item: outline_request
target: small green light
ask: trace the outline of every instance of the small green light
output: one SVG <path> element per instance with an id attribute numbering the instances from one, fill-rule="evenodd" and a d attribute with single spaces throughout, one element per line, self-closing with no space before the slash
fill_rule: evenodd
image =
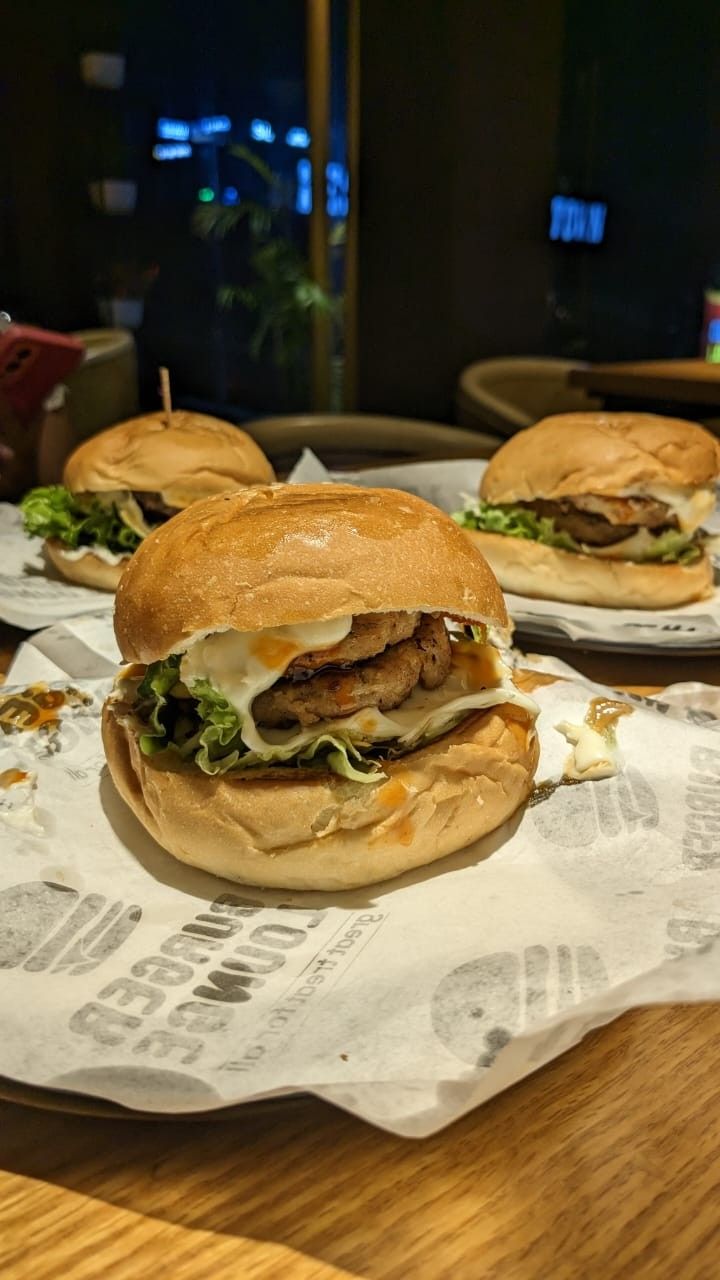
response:
<path id="1" fill-rule="evenodd" d="M 207 203 L 214 201 L 215 197 L 215 193 L 213 189 L 209 187 L 204 187 L 199 189 L 198 194 L 198 199 L 200 202 Z"/>

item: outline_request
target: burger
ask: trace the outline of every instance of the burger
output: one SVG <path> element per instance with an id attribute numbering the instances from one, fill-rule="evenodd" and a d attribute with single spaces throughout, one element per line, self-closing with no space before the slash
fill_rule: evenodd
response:
<path id="1" fill-rule="evenodd" d="M 139 417 L 112 427 L 85 441 L 66 461 L 62 484 L 32 489 L 20 503 L 26 533 L 45 538 L 45 554 L 60 574 L 72 582 L 113 592 L 132 554 L 152 530 L 197 500 L 220 492 L 275 480 L 272 466 L 252 438 L 232 424 L 201 414 L 173 410 L 169 421 L 164 411 Z"/>
<path id="2" fill-rule="evenodd" d="M 529 794 L 538 758 L 534 702 L 517 687 L 490 636 L 508 627 L 503 598 L 490 568 L 448 517 L 414 495 L 342 485 L 276 485 L 222 495 L 198 503 L 146 538 L 123 575 L 116 598 L 115 631 L 126 665 L 103 709 L 103 741 L 115 787 L 148 832 L 176 858 L 232 880 L 273 888 L 340 890 L 380 881 L 463 848 L 508 820 Z"/>
<path id="3" fill-rule="evenodd" d="M 703 598 L 712 592 L 713 571 L 701 525 L 713 510 L 720 463 L 720 445 L 710 433 L 694 423 L 642 413 L 574 413 L 550 417 L 510 438 L 492 457 L 482 477 L 479 499 L 454 516 L 489 562 L 504 590 L 527 596 L 616 608 L 664 609 Z"/>

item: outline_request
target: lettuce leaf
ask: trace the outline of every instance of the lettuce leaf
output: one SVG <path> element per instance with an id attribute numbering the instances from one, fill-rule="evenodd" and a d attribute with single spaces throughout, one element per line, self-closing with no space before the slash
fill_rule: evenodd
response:
<path id="1" fill-rule="evenodd" d="M 26 533 L 31 535 L 58 539 L 71 548 L 94 545 L 100 545 L 115 553 L 132 553 L 137 547 L 142 539 L 125 524 L 112 503 L 105 505 L 94 495 L 73 495 L 62 484 L 34 488 L 26 494 L 19 504 Z"/>
<path id="2" fill-rule="evenodd" d="M 540 517 L 533 511 L 513 506 L 495 506 L 480 500 L 452 517 L 462 528 L 498 533 L 521 539 L 529 539 L 554 547 L 578 553 L 592 554 L 592 548 L 578 542 L 568 533 L 556 530 L 554 518 Z M 703 554 L 701 541 L 676 529 L 667 529 L 654 537 L 650 546 L 645 547 L 641 554 L 626 557 L 637 562 L 652 562 L 690 564 Z"/>
<path id="3" fill-rule="evenodd" d="M 242 722 L 234 707 L 206 681 L 197 681 L 189 692 L 179 680 L 180 655 L 172 655 L 167 659 L 150 665 L 137 691 L 136 711 L 146 728 L 139 738 L 141 750 L 149 756 L 168 749 L 188 760 L 192 760 L 207 775 L 219 775 L 230 771 L 282 764 L 291 767 L 333 772 L 352 781 L 364 783 L 376 781 L 382 769 L 376 761 L 365 757 L 357 745 L 341 734 L 322 734 L 293 754 L 282 747 L 271 750 L 260 759 L 241 739 Z"/>
<path id="4" fill-rule="evenodd" d="M 667 529 L 653 539 L 653 544 L 645 550 L 639 559 L 643 562 L 652 562 L 690 564 L 697 560 L 703 553 L 702 544 L 686 534 L 676 529 Z"/>
<path id="5" fill-rule="evenodd" d="M 148 725 L 148 731 L 143 733 L 140 738 L 141 751 L 149 755 L 164 749 L 167 745 L 170 729 L 163 714 L 170 706 L 168 695 L 173 687 L 178 684 L 180 659 L 179 655 L 171 655 L 168 659 L 149 665 L 138 688 L 139 712 L 144 723 Z"/>
<path id="6" fill-rule="evenodd" d="M 480 499 L 476 504 L 460 512 L 454 513 L 452 518 L 461 526 L 468 529 L 499 533 L 512 537 L 540 542 L 550 546 L 573 551 L 580 551 L 581 547 L 569 533 L 556 530 L 554 519 L 547 517 L 539 517 L 534 511 L 512 506 L 494 506 Z"/>

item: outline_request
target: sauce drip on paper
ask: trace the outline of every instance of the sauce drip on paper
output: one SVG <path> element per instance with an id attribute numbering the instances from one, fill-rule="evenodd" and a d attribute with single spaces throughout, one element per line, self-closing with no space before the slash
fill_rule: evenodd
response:
<path id="1" fill-rule="evenodd" d="M 28 780 L 30 776 L 28 772 L 15 768 L 11 768 L 0 772 L 0 788 L 7 790 L 13 786 L 22 784 Z"/>
<path id="2" fill-rule="evenodd" d="M 620 718 L 633 713 L 634 707 L 622 702 L 602 696 L 598 696 L 590 700 L 584 723 L 597 732 L 604 736 L 614 730 Z"/>
<path id="3" fill-rule="evenodd" d="M 547 673 L 522 668 L 518 668 L 513 671 L 513 681 L 517 687 L 527 694 L 531 694 L 538 688 L 550 685 L 564 680 L 564 677 Z"/>
<path id="4" fill-rule="evenodd" d="M 581 779 L 564 776 L 558 780 L 546 780 L 534 785 L 529 795 L 527 802 L 528 809 L 551 798 L 558 788 L 568 786 L 581 785 Z"/>
<path id="5" fill-rule="evenodd" d="M 17 731 L 53 731 L 58 727 L 60 719 L 60 711 L 63 706 L 87 705 L 92 700 L 79 690 L 71 687 L 61 690 L 52 690 L 42 683 L 35 683 L 22 690 L 0 697 L 0 730 L 6 733 Z"/>

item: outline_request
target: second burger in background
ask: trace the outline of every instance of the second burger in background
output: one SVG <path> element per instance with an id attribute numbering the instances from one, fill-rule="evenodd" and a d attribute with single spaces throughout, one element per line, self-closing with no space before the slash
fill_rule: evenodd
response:
<path id="1" fill-rule="evenodd" d="M 575 413 L 550 417 L 510 438 L 492 457 L 481 479 L 479 500 L 454 516 L 490 563 L 503 589 L 520 595 L 599 606 L 660 610 L 706 597 L 712 589 L 713 571 L 701 526 L 715 507 L 715 488 L 720 470 L 720 445 L 710 433 L 695 423 L 642 413 Z"/>
<path id="2" fill-rule="evenodd" d="M 274 481 L 273 467 L 252 438 L 234 425 L 203 414 L 174 410 L 169 417 L 161 411 L 120 423 L 88 439 L 68 457 L 61 484 L 32 489 L 20 503 L 26 533 L 44 538 L 46 555 L 58 571 L 69 581 L 113 592 L 133 552 L 154 528 L 201 498 L 234 489 Z"/>
<path id="3" fill-rule="evenodd" d="M 535 703 L 519 690 L 486 631 L 509 626 L 503 599 L 489 567 L 448 517 L 416 497 L 395 491 L 336 485 L 279 485 L 218 496 L 197 504 L 145 540 L 123 577 L 116 601 L 115 628 L 120 650 L 129 662 L 104 708 L 103 735 L 110 771 L 120 793 L 149 833 L 179 859 L 243 883 L 295 889 L 344 889 L 383 880 L 462 848 L 506 822 L 528 796 L 538 759 Z"/>

